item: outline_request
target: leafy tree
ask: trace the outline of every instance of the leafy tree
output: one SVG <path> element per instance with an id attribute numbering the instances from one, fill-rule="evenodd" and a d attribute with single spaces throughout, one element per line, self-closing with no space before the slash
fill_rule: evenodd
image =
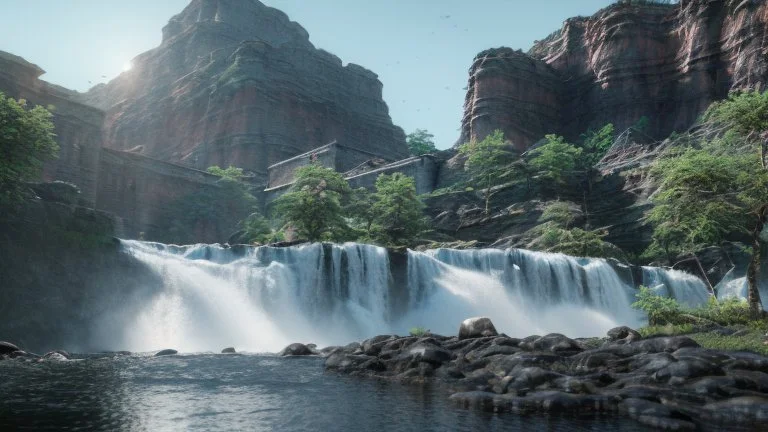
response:
<path id="1" fill-rule="evenodd" d="M 378 177 L 376 183 L 376 191 L 374 195 L 375 202 L 373 206 L 373 212 L 375 219 L 374 238 L 379 241 L 390 246 L 401 246 L 408 245 L 413 242 L 415 238 L 426 230 L 426 223 L 423 213 L 424 205 L 416 194 L 415 182 L 413 178 L 406 176 L 401 173 L 394 173 L 390 175 L 383 174 Z"/>
<path id="2" fill-rule="evenodd" d="M 265 244 L 276 240 L 278 236 L 273 230 L 269 221 L 264 216 L 257 212 L 254 212 L 242 221 L 243 230 L 243 234 L 242 238 L 249 243 L 254 243 Z"/>
<path id="3" fill-rule="evenodd" d="M 36 179 L 40 174 L 44 161 L 56 157 L 59 149 L 55 141 L 54 127 L 51 112 L 43 107 L 39 106 L 29 109 L 25 101 L 8 98 L 0 91 L 0 206 L 9 207 L 18 204 L 23 198 L 23 189 L 22 182 Z"/>
<path id="4" fill-rule="evenodd" d="M 376 196 L 363 187 L 352 190 L 348 203 L 345 208 L 345 212 L 353 217 L 351 217 L 352 228 L 359 232 L 355 237 L 359 239 L 372 239 L 373 235 L 373 230 L 377 217 L 377 213 L 374 205 L 376 202 Z"/>
<path id="5" fill-rule="evenodd" d="M 676 319 L 681 313 L 681 308 L 679 304 L 675 299 L 658 295 L 651 289 L 647 287 L 641 286 L 639 291 L 636 295 L 636 301 L 631 305 L 633 308 L 641 310 L 647 314 L 650 325 L 660 325 L 670 323 L 674 323 Z"/>
<path id="6" fill-rule="evenodd" d="M 436 152 L 437 150 L 433 140 L 434 136 L 423 129 L 417 129 L 412 133 L 407 135 L 406 142 L 411 154 L 415 156 L 419 156 Z"/>
<path id="7" fill-rule="evenodd" d="M 581 158 L 579 164 L 585 169 L 590 169 L 600 161 L 613 144 L 615 137 L 615 127 L 610 123 L 598 130 L 591 130 L 582 135 L 583 141 Z"/>
<path id="8" fill-rule="evenodd" d="M 312 242 L 337 238 L 349 230 L 347 223 L 343 216 L 343 209 L 342 204 L 348 197 L 350 190 L 348 183 L 339 173 L 332 169 L 315 163 L 297 169 L 295 173 L 295 180 L 289 191 L 273 202 L 273 212 L 286 223 L 293 226 L 300 235 Z"/>
<path id="9" fill-rule="evenodd" d="M 466 166 L 471 175 L 471 182 L 484 189 L 485 201 L 485 214 L 489 215 L 490 209 L 491 188 L 499 184 L 511 175 L 510 165 L 516 156 L 509 143 L 505 140 L 503 131 L 497 130 L 480 141 L 473 141 L 459 146 L 460 153 L 468 156 Z"/>
<path id="10" fill-rule="evenodd" d="M 543 210 L 539 220 L 541 222 L 552 222 L 567 229 L 574 221 L 576 219 L 568 202 L 562 201 L 556 201 L 547 205 Z"/>
<path id="11" fill-rule="evenodd" d="M 218 166 L 212 166 L 207 169 L 208 173 L 227 179 L 235 181 L 240 181 L 244 178 L 244 174 L 243 169 L 235 167 L 230 165 L 227 169 L 223 169 Z"/>
<path id="12" fill-rule="evenodd" d="M 550 180 L 559 185 L 563 185 L 568 175 L 573 172 L 582 153 L 582 149 L 578 148 L 571 144 L 567 143 L 563 137 L 554 135 L 547 135 L 545 143 L 529 152 L 531 166 L 538 170 L 541 176 Z"/>

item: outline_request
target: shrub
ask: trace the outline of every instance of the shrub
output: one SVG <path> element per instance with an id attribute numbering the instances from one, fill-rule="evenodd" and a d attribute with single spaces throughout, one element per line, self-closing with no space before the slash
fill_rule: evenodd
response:
<path id="1" fill-rule="evenodd" d="M 632 305 L 633 308 L 641 310 L 647 314 L 650 326 L 668 324 L 673 324 L 677 322 L 681 313 L 681 307 L 675 299 L 670 298 L 657 295 L 651 288 L 641 286 L 639 291 L 636 296 L 636 300 Z"/>
<path id="2" fill-rule="evenodd" d="M 423 327 L 414 327 L 409 330 L 409 334 L 412 336 L 419 337 L 429 334 L 430 330 L 427 329 Z"/>

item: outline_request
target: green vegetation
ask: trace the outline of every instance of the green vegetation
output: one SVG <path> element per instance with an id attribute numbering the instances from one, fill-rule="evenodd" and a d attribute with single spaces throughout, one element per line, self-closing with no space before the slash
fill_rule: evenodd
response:
<path id="1" fill-rule="evenodd" d="M 461 145 L 459 149 L 460 153 L 467 156 L 466 166 L 471 176 L 470 182 L 483 189 L 485 198 L 485 214 L 488 215 L 490 211 L 491 188 L 497 185 L 509 180 L 511 170 L 510 165 L 516 157 L 509 142 L 505 140 L 503 131 L 497 130 L 480 141 L 474 141 Z"/>
<path id="2" fill-rule="evenodd" d="M 583 144 L 582 145 L 582 153 L 578 164 L 584 169 L 589 170 L 600 161 L 613 144 L 615 139 L 615 129 L 613 124 L 609 123 L 602 128 L 597 130 L 590 130 L 586 133 L 582 135 Z"/>
<path id="3" fill-rule="evenodd" d="M 225 169 L 218 166 L 213 166 L 209 167 L 206 171 L 211 174 L 216 175 L 225 179 L 236 181 L 240 181 L 244 178 L 244 174 L 243 169 L 231 166 Z"/>
<path id="4" fill-rule="evenodd" d="M 437 150 L 433 138 L 435 136 L 422 129 L 417 129 L 412 133 L 407 135 L 406 140 L 407 145 L 411 154 L 415 156 L 419 156 L 436 152 Z"/>
<path id="5" fill-rule="evenodd" d="M 746 92 L 731 95 L 729 99 L 711 105 L 704 117 L 709 123 L 725 127 L 727 132 L 716 137 L 702 140 L 680 139 L 680 146 L 674 147 L 655 163 L 651 172 L 659 181 L 660 187 L 653 200 L 655 205 L 649 215 L 649 221 L 654 224 L 653 242 L 645 253 L 646 258 L 663 257 L 670 261 L 681 254 L 689 254 L 695 257 L 695 251 L 706 245 L 715 245 L 736 235 L 751 235 L 753 256 L 748 271 L 749 303 L 755 316 L 762 313 L 757 285 L 757 273 L 768 210 L 768 93 Z"/>
<path id="6" fill-rule="evenodd" d="M 412 178 L 399 173 L 395 173 L 391 175 L 381 174 L 376 181 L 376 191 L 374 195 L 373 214 L 373 237 L 380 243 L 392 246 L 408 246 L 415 238 L 426 230 L 427 224 L 423 214 L 423 204 L 416 194 L 415 182 Z"/>
<path id="7" fill-rule="evenodd" d="M 44 107 L 36 106 L 30 109 L 24 100 L 17 101 L 6 96 L 0 91 L 0 208 L 9 208 L 16 207 L 23 199 L 24 195 L 22 182 L 36 180 L 39 176 L 45 161 L 56 157 L 59 148 L 55 141 L 54 127 L 51 112 Z"/>
<path id="8" fill-rule="evenodd" d="M 273 202 L 273 213 L 286 224 L 295 228 L 299 236 L 312 242 L 338 239 L 340 234 L 348 231 L 348 225 L 343 216 L 342 202 L 347 199 L 350 192 L 350 188 L 346 180 L 335 170 L 314 163 L 297 169 L 295 173 L 295 180 L 289 191 Z"/>
<path id="9" fill-rule="evenodd" d="M 582 154 L 583 150 L 571 144 L 567 143 L 563 137 L 554 135 L 547 135 L 545 143 L 533 149 L 530 153 L 530 165 L 538 171 L 540 176 L 553 182 L 558 185 L 563 185 L 567 176 L 574 171 Z"/>
<path id="10" fill-rule="evenodd" d="M 657 295 L 651 288 L 641 286 L 639 291 L 636 296 L 636 300 L 632 305 L 633 308 L 638 309 L 646 313 L 650 325 L 655 326 L 665 324 L 674 323 L 681 313 L 681 307 L 675 299 L 670 298 Z"/>
<path id="11" fill-rule="evenodd" d="M 409 332 L 410 336 L 419 337 L 421 337 L 429 334 L 430 332 L 429 330 L 423 327 L 414 327 L 409 330 Z"/>

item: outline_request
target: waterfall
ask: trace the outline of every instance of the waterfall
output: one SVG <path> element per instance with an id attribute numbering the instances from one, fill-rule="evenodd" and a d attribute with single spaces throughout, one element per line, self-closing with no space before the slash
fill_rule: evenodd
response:
<path id="1" fill-rule="evenodd" d="M 694 307 L 705 304 L 709 297 L 709 292 L 706 286 L 702 280 L 690 274 L 684 272 L 653 267 L 642 267 L 643 273 L 642 284 L 653 289 L 660 295 L 674 298 L 683 305 L 689 307 Z"/>
<path id="2" fill-rule="evenodd" d="M 641 326 L 644 317 L 631 307 L 637 284 L 630 268 L 612 260 L 572 258 L 564 255 L 517 250 L 436 250 L 390 255 L 385 248 L 359 244 L 313 244 L 286 248 L 206 245 L 180 246 L 125 240 L 122 248 L 162 278 L 162 289 L 147 297 L 127 323 L 110 323 L 103 328 L 123 328 L 123 335 L 111 335 L 109 345 L 115 349 L 146 351 L 168 347 L 186 351 L 214 351 L 230 345 L 251 352 L 275 352 L 291 342 L 315 343 L 320 346 L 346 343 L 385 333 L 405 334 L 413 326 L 425 327 L 437 333 L 456 334 L 460 321 L 471 316 L 489 316 L 500 331 L 516 337 L 557 332 L 576 337 L 601 335 L 616 325 Z M 690 304 L 706 301 L 706 288 L 681 272 L 643 268 L 643 282 L 652 281 L 662 290 Z"/>

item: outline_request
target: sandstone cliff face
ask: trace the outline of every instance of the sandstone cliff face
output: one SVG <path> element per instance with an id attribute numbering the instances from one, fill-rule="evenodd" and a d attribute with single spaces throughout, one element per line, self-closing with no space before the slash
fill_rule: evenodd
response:
<path id="1" fill-rule="evenodd" d="M 386 104 L 382 100 L 382 85 L 375 74 L 355 64 L 342 65 L 340 58 L 312 46 L 306 31 L 280 11 L 265 6 L 256 0 L 194 0 L 183 12 L 172 19 L 163 31 L 163 41 L 159 47 L 136 57 L 133 69 L 105 85 L 93 88 L 85 99 L 108 111 L 105 126 L 105 146 L 122 150 L 134 150 L 155 158 L 202 168 L 212 165 L 235 165 L 265 176 L 269 165 L 336 140 L 347 146 L 374 153 L 391 161 L 408 156 L 403 130 L 392 124 Z"/>
<path id="2" fill-rule="evenodd" d="M 76 184 L 82 191 L 81 197 L 89 205 L 94 205 L 96 198 L 96 180 L 99 161 L 99 150 L 101 146 L 101 126 L 105 115 L 95 108 L 83 104 L 77 101 L 78 97 L 76 93 L 38 79 L 45 72 L 37 66 L 15 55 L 0 51 L 0 91 L 15 99 L 26 99 L 30 105 L 53 106 L 56 141 L 59 146 L 58 158 L 46 162 L 43 169 L 42 178 L 49 181 L 60 180 Z"/>
<path id="3" fill-rule="evenodd" d="M 711 102 L 725 97 L 730 90 L 764 87 L 768 84 L 768 3 L 758 0 L 684 0 L 678 5 L 613 5 L 587 18 L 568 19 L 560 31 L 535 44 L 527 56 L 507 50 L 480 53 L 473 63 L 465 106 L 461 142 L 471 139 L 481 139 L 494 129 L 502 129 L 519 148 L 528 147 L 547 133 L 559 133 L 573 139 L 585 131 L 611 122 L 622 131 L 644 116 L 649 119 L 649 133 L 660 139 L 674 131 L 688 128 Z"/>

